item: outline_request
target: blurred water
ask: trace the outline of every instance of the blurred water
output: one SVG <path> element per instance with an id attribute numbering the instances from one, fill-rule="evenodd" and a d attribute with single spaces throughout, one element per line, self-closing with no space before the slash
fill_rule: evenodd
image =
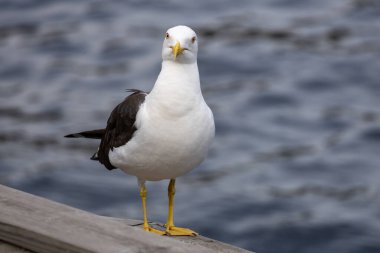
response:
<path id="1" fill-rule="evenodd" d="M 99 164 L 88 159 L 96 149 L 98 142 L 93 140 L 69 140 L 61 137 L 70 132 L 103 127 L 110 111 L 126 96 L 125 88 L 150 90 L 160 69 L 161 42 L 166 28 L 185 23 L 198 31 L 200 38 L 199 65 L 204 95 L 215 115 L 217 134 L 208 159 L 197 169 L 178 180 L 176 199 L 176 224 L 190 227 L 207 236 L 262 253 L 355 252 L 380 252 L 380 155 L 380 5 L 378 0 L 332 0 L 310 1 L 301 0 L 219 1 L 162 1 L 155 3 L 144 1 L 69 1 L 1 0 L 0 8 L 0 183 L 100 214 L 141 219 L 139 195 L 135 179 L 118 171 L 108 172 Z M 150 219 L 164 222 L 166 217 L 166 182 L 148 183 Z"/>

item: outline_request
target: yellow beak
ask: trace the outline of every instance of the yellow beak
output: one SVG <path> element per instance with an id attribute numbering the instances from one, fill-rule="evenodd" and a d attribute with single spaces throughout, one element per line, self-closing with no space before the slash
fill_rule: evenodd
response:
<path id="1" fill-rule="evenodd" d="M 181 48 L 180 44 L 177 40 L 177 42 L 173 48 L 172 46 L 173 57 L 174 55 L 174 60 L 176 60 L 176 57 L 180 54 L 186 49 L 182 48 Z"/>

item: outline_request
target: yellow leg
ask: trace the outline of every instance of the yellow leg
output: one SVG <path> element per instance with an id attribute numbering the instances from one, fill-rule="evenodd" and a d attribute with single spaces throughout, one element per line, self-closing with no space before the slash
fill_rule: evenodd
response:
<path id="1" fill-rule="evenodd" d="M 174 206 L 175 185 L 175 179 L 171 179 L 168 188 L 169 207 L 168 212 L 168 217 L 166 225 L 166 233 L 167 235 L 176 236 L 194 236 L 198 235 L 197 233 L 189 229 L 185 228 L 175 227 L 174 224 L 173 212 Z"/>
<path id="2" fill-rule="evenodd" d="M 166 233 L 163 231 L 155 229 L 149 226 L 147 218 L 146 201 L 147 189 L 146 191 L 145 183 L 142 183 L 140 186 L 140 194 L 142 201 L 143 212 L 144 218 L 144 222 L 143 226 L 144 230 L 157 234 L 161 235 L 165 235 Z"/>

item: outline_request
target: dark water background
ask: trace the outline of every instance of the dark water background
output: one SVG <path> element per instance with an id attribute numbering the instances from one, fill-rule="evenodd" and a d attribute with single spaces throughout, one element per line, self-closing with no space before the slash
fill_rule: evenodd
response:
<path id="1" fill-rule="evenodd" d="M 142 215 L 136 179 L 119 171 L 108 172 L 99 164 L 88 159 L 96 149 L 98 142 L 93 140 L 69 140 L 61 137 L 69 132 L 103 127 L 110 111 L 126 96 L 125 88 L 150 90 L 160 69 L 161 45 L 164 32 L 171 26 L 185 24 L 194 28 L 200 35 L 199 65 L 204 95 L 215 115 L 217 134 L 208 159 L 197 169 L 178 180 L 176 199 L 176 223 L 190 227 L 204 235 L 261 253 L 338 253 L 342 252 L 359 253 L 380 252 L 380 0 L 332 0 L 184 1 L 61 1 L 7 0 L 0 3 L 0 183 L 103 215 L 141 219 Z M 164 223 L 167 211 L 166 188 L 167 182 L 149 183 L 149 218 Z"/>

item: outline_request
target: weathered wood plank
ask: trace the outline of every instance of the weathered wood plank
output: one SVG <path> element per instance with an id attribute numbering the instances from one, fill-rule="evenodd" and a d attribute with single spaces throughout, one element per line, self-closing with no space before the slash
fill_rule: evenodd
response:
<path id="1" fill-rule="evenodd" d="M 21 248 L 7 243 L 2 241 L 0 241 L 0 252 L 3 253 L 32 253 L 32 252 Z"/>
<path id="2" fill-rule="evenodd" d="M 0 185 L 0 239 L 23 248 L 39 253 L 71 252 L 76 253 L 100 253 L 153 252 L 158 253 L 163 252 L 167 253 L 174 252 L 221 252 L 242 253 L 248 251 L 200 236 L 194 238 L 184 237 L 165 237 L 145 232 L 141 227 L 137 226 L 141 221 L 118 219 L 96 215 L 26 193 Z"/>

